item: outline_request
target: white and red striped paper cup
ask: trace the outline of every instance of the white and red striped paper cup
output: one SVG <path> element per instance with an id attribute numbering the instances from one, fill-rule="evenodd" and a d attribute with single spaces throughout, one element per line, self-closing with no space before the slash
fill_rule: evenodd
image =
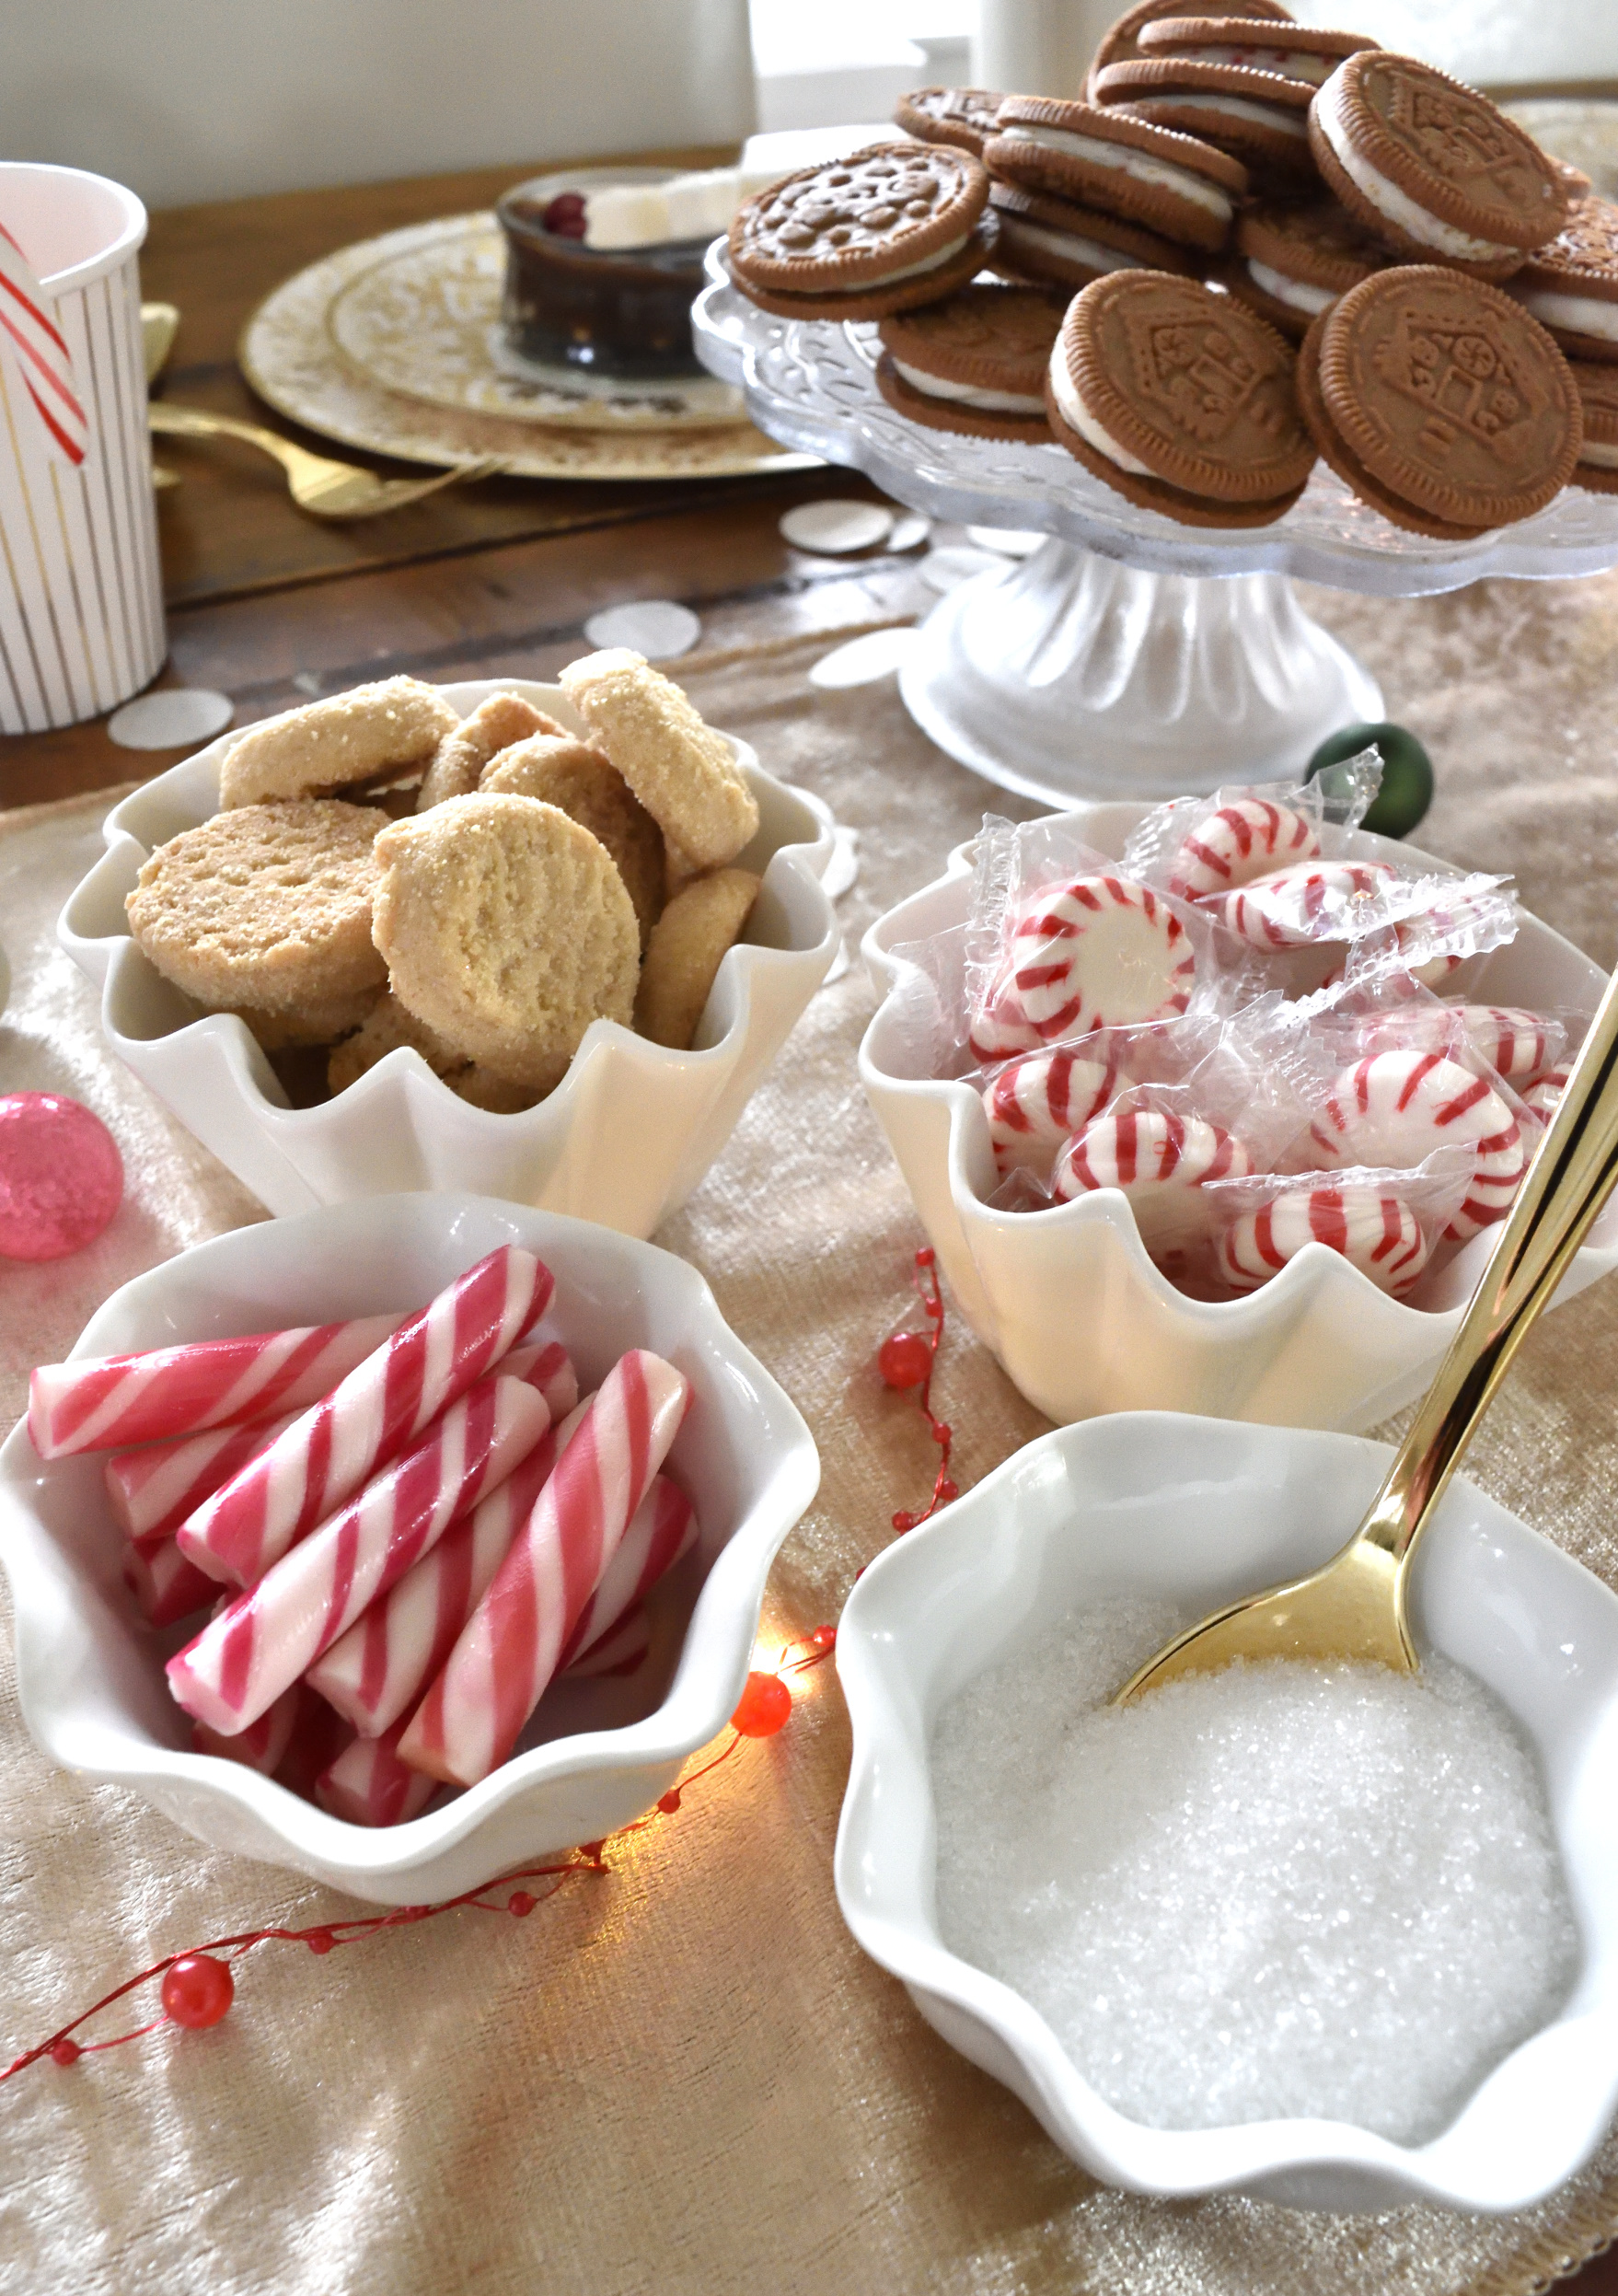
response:
<path id="1" fill-rule="evenodd" d="M 0 162 L 0 733 L 22 733 L 69 725 L 110 710 L 156 677 L 167 650 L 148 435 L 138 267 L 147 215 L 134 193 L 107 179 L 68 167 Z"/>

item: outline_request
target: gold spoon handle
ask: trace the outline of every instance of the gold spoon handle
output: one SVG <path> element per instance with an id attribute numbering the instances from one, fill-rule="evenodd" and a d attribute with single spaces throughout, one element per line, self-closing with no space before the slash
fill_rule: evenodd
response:
<path id="1" fill-rule="evenodd" d="M 1474 1294 L 1358 1536 L 1402 1564 L 1436 1507 L 1464 1449 L 1522 1339 L 1552 1297 L 1618 1178 L 1618 978 L 1613 973 L 1562 1096 Z"/>

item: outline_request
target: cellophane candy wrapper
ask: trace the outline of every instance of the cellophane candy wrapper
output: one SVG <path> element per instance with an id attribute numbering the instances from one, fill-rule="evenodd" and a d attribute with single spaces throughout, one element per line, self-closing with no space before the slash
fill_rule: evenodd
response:
<path id="1" fill-rule="evenodd" d="M 1465 1149 L 1438 1148 L 1415 1168 L 1354 1166 L 1289 1175 L 1262 1174 L 1208 1183 L 1209 1227 L 1206 1250 L 1176 1279 L 1183 1288 L 1209 1300 L 1244 1296 L 1262 1288 L 1311 1241 L 1339 1252 L 1388 1294 L 1419 1306 L 1422 1281 L 1434 1268 L 1434 1255 L 1469 1189 L 1474 1158 Z"/>

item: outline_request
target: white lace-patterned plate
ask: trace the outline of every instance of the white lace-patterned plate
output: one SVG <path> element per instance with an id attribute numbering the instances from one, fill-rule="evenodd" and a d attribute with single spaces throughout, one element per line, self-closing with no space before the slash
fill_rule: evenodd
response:
<path id="1" fill-rule="evenodd" d="M 489 218 L 462 216 L 415 226 L 344 249 L 299 273 L 278 287 L 249 318 L 238 345 L 238 359 L 248 383 L 268 403 L 291 419 L 341 444 L 410 461 L 452 468 L 491 455 L 503 457 L 513 476 L 606 481 L 735 476 L 815 466 L 820 458 L 772 443 L 745 419 L 697 428 L 625 422 L 582 428 L 576 412 L 561 423 L 543 417 L 531 402 L 521 415 L 438 403 L 385 386 L 339 350 L 329 319 L 332 304 L 350 285 L 391 258 L 421 245 L 425 234 L 466 235 L 468 221 L 486 225 Z"/>

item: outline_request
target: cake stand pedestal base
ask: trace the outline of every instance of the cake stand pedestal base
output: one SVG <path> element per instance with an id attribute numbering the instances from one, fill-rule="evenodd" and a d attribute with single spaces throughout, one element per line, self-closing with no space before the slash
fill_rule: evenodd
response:
<path id="1" fill-rule="evenodd" d="M 946 753 L 1000 785 L 1060 807 L 1076 799 L 1164 797 L 1300 774 L 1319 742 L 1347 723 L 1381 719 L 1383 700 L 1378 684 L 1339 644 L 1303 612 L 1286 576 L 1266 572 L 1210 580 L 1139 571 L 1053 538 L 1024 561 L 973 577 L 946 595 L 927 619 L 901 673 L 901 694 L 913 719 Z"/>

